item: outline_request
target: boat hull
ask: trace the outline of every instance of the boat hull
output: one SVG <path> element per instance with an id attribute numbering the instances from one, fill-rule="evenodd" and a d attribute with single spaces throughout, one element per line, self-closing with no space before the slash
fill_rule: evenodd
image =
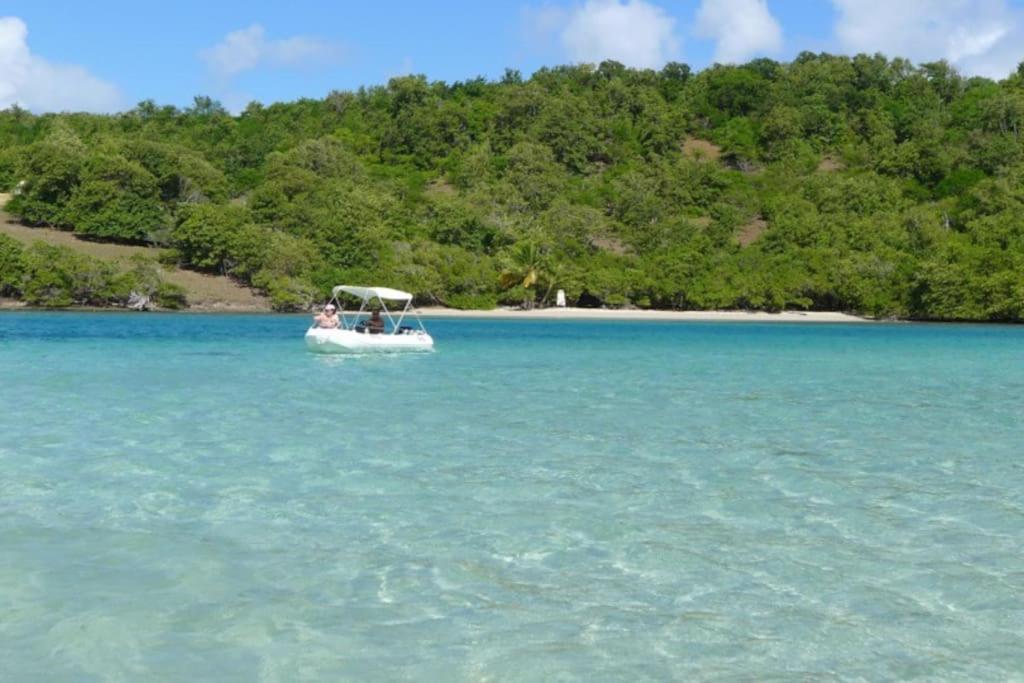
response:
<path id="1" fill-rule="evenodd" d="M 433 340 L 429 334 L 423 331 L 416 331 L 406 334 L 371 334 L 357 332 L 353 330 L 310 328 L 305 335 L 305 342 L 308 349 L 316 353 L 333 354 L 389 353 L 398 352 L 428 352 L 433 350 Z"/>

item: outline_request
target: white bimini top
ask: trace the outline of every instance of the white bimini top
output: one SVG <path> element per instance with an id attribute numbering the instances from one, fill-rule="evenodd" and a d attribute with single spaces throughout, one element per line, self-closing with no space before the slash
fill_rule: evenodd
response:
<path id="1" fill-rule="evenodd" d="M 341 292 L 347 293 L 366 301 L 373 298 L 378 298 L 384 300 L 405 301 L 409 301 L 413 298 L 412 294 L 391 288 L 383 287 L 365 287 L 345 285 L 341 285 L 333 288 L 332 293 L 335 297 Z"/>

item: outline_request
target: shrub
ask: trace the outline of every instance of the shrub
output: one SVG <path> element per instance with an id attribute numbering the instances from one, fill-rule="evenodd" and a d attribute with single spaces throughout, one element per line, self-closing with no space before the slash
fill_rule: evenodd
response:
<path id="1" fill-rule="evenodd" d="M 223 174 L 199 155 L 179 146 L 147 140 L 134 140 L 123 147 L 124 157 L 140 164 L 153 176 L 158 186 L 161 199 L 166 202 L 177 202 L 196 203 L 205 201 L 224 202 L 228 197 L 228 186 Z"/>
<path id="2" fill-rule="evenodd" d="M 270 300 L 272 309 L 279 312 L 287 312 L 309 310 L 318 295 L 315 287 L 306 281 L 301 279 L 273 273 L 266 271 L 262 271 L 253 278 L 253 284 L 266 292 Z"/>
<path id="3" fill-rule="evenodd" d="M 182 259 L 182 256 L 179 250 L 172 248 L 160 249 L 155 259 L 163 266 L 171 268 L 178 266 Z"/>
<path id="4" fill-rule="evenodd" d="M 6 192 L 14 188 L 18 181 L 17 164 L 17 160 L 15 150 L 11 149 L 0 150 L 0 192 Z"/>
<path id="5" fill-rule="evenodd" d="M 133 292 L 148 297 L 152 300 L 162 284 L 159 265 L 154 259 L 141 255 L 132 256 L 130 269 L 118 275 L 113 282 L 113 295 L 115 303 L 126 303 Z"/>
<path id="6" fill-rule="evenodd" d="M 181 286 L 167 282 L 161 282 L 158 286 L 153 298 L 157 305 L 163 308 L 175 310 L 186 308 L 188 304 L 185 291 Z"/>
<path id="7" fill-rule="evenodd" d="M 224 272 L 228 269 L 228 262 L 238 235 L 249 222 L 249 213 L 245 208 L 229 205 L 198 204 L 189 206 L 179 217 L 179 221 L 172 232 L 172 243 L 174 248 L 178 250 L 185 264 L 201 270 Z"/>
<path id="8" fill-rule="evenodd" d="M 29 224 L 63 226 L 67 224 L 64 215 L 65 207 L 79 183 L 84 157 L 84 150 L 79 140 L 69 136 L 53 136 L 24 148 L 18 156 L 17 175 L 26 182 L 6 205 L 6 210 L 20 217 Z"/>
<path id="9" fill-rule="evenodd" d="M 115 155 L 97 155 L 89 160 L 82 175 L 82 182 L 75 190 L 68 205 L 64 218 L 67 223 L 73 226 L 76 233 L 96 237 L 133 242 L 148 241 L 167 224 L 155 178 L 140 165 Z"/>
<path id="10" fill-rule="evenodd" d="M 487 293 L 483 294 L 454 294 L 450 295 L 446 298 L 444 303 L 449 307 L 462 310 L 490 310 L 496 308 L 497 304 L 497 298 L 495 294 Z"/>
<path id="11" fill-rule="evenodd" d="M 118 300 L 116 270 L 110 265 L 77 253 L 67 248 L 36 242 L 24 251 L 25 283 L 23 289 L 23 298 L 30 304 L 48 307 L 62 307 L 75 304 L 102 306 Z"/>
<path id="12" fill-rule="evenodd" d="M 15 296 L 20 294 L 23 282 L 24 268 L 23 255 L 24 249 L 20 243 L 7 235 L 0 234 L 0 296 Z"/>

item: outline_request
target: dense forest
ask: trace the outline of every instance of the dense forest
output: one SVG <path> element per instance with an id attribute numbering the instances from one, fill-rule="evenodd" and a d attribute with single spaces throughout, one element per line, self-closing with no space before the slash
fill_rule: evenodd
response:
<path id="1" fill-rule="evenodd" d="M 546 305 L 559 287 L 575 305 L 682 309 L 843 310 L 881 317 L 1024 321 L 1024 66 L 1001 82 L 962 76 L 944 62 L 919 65 L 878 55 L 851 57 L 804 53 L 788 64 L 762 59 L 738 66 L 717 65 L 696 73 L 676 62 L 659 71 L 629 69 L 615 62 L 541 69 L 528 79 L 509 69 L 499 81 L 431 82 L 422 76 L 395 77 L 385 86 L 266 106 L 254 102 L 236 117 L 205 96 L 185 110 L 148 101 L 117 115 L 0 113 L 0 190 L 13 193 L 6 210 L 28 225 L 57 227 L 94 239 L 156 245 L 161 263 L 229 275 L 268 294 L 278 310 L 307 309 L 337 283 L 381 283 L 415 292 L 418 303 L 477 308 L 499 304 Z M 0 293 L 40 305 L 107 304 L 147 277 L 160 289 L 158 272 L 141 261 L 131 273 L 114 273 L 58 247 L 24 246 L 0 235 Z M 180 292 L 162 292 L 172 304 Z"/>

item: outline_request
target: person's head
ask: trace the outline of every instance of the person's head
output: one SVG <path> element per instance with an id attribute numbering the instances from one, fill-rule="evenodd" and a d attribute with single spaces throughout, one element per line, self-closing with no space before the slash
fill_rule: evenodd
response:
<path id="1" fill-rule="evenodd" d="M 329 315 L 333 315 L 336 311 L 336 307 L 332 304 L 328 304 L 324 309 L 325 313 Z"/>
<path id="2" fill-rule="evenodd" d="M 374 308 L 371 312 L 371 317 L 376 320 L 380 318 L 380 309 Z"/>

